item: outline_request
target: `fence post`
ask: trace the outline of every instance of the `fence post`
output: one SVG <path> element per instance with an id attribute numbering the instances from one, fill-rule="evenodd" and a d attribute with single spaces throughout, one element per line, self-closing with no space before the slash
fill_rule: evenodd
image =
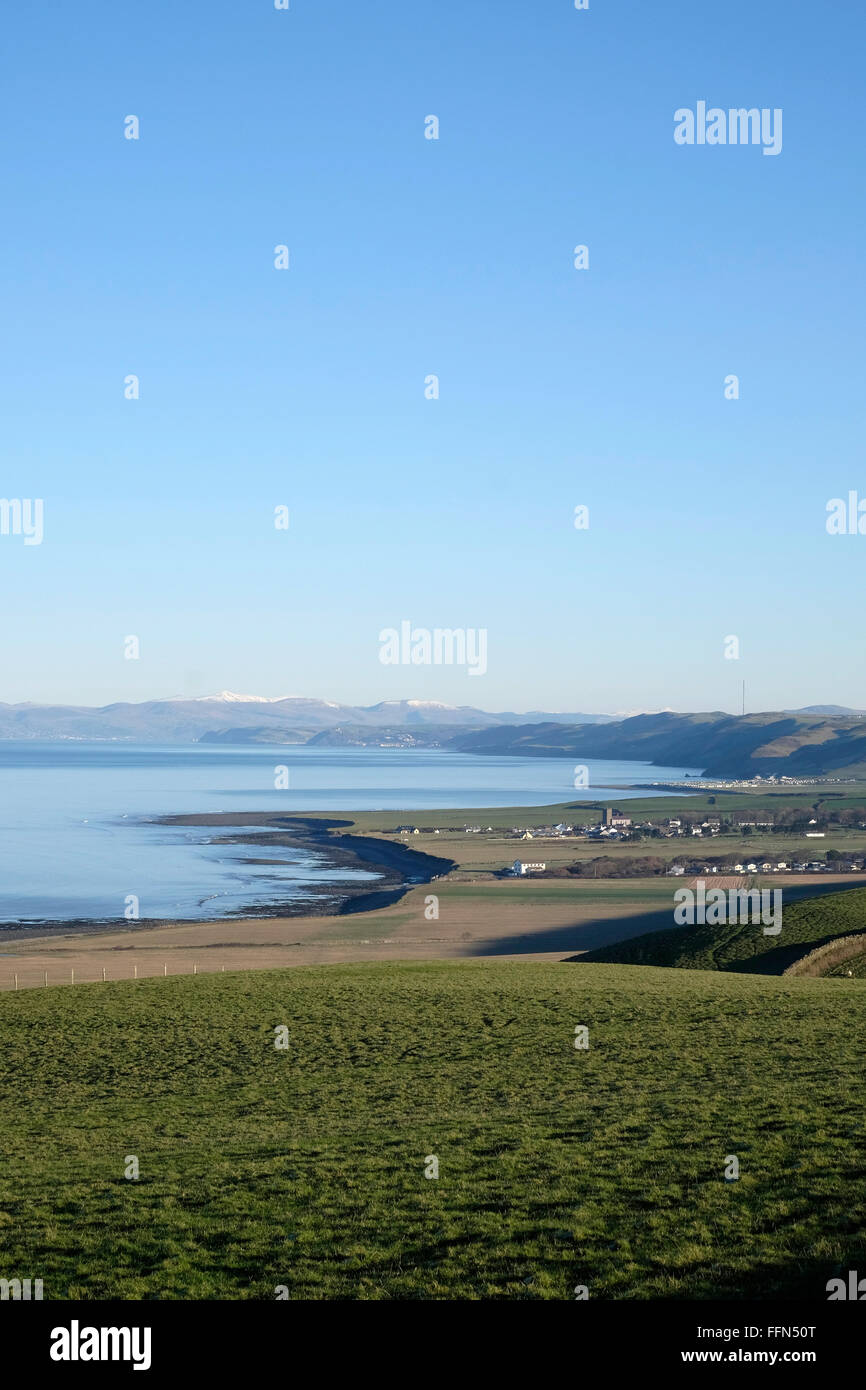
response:
<path id="1" fill-rule="evenodd" d="M 48 974 L 47 970 L 43 972 L 44 974 L 44 986 L 47 987 L 48 983 Z"/>
<path id="2" fill-rule="evenodd" d="M 102 976 L 103 982 L 106 982 L 106 969 L 103 965 L 102 970 Z"/>
<path id="3" fill-rule="evenodd" d="M 137 969 L 137 964 L 135 964 L 134 967 L 134 978 L 136 979 L 138 978 Z"/>
<path id="4" fill-rule="evenodd" d="M 16 993 L 18 990 L 18 976 L 16 973 L 14 976 L 14 986 Z"/>
<path id="5" fill-rule="evenodd" d="M 71 982 L 74 986 L 74 968 L 71 968 Z"/>
<path id="6" fill-rule="evenodd" d="M 164 977 L 167 976 L 167 963 L 164 962 Z"/>

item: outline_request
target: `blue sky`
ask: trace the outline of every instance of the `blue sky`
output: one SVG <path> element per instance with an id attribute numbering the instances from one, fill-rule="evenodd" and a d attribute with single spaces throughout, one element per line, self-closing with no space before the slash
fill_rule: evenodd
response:
<path id="1" fill-rule="evenodd" d="M 2 497 L 45 499 L 44 543 L 0 535 L 2 699 L 98 703 L 220 690 L 313 695 L 359 703 L 410 696 L 499 709 L 737 709 L 741 679 L 753 710 L 827 702 L 866 706 L 858 622 L 866 537 L 827 535 L 826 501 L 858 489 L 864 497 L 861 59 L 866 27 L 861 7 L 769 0 L 698 6 L 593 0 L 583 13 L 566 0 L 449 0 L 435 5 L 294 0 L 286 13 L 266 1 L 118 4 L 20 6 L 6 18 L 1 94 L 3 187 Z M 462 667 L 383 667 L 378 632 L 407 618 L 416 626 L 487 629 L 488 674 L 473 679 Z M 676 146 L 673 112 L 698 103 L 783 109 L 783 148 Z M 575 244 L 590 247 L 589 270 L 573 269 Z M 290 270 L 274 270 L 276 245 L 290 246 Z M 575 505 L 589 505 L 589 530 L 573 529 Z M 140 637 L 140 660 L 123 659 L 126 635 Z M 274 530 L 276 505 L 290 507 L 290 530 Z M 126 115 L 140 117 L 140 140 L 123 138 Z M 727 374 L 740 376 L 740 400 L 724 399 Z M 140 377 L 140 400 L 124 399 L 124 378 Z M 423 138 L 428 114 L 440 118 L 439 141 Z M 740 660 L 724 659 L 726 636 L 740 638 Z M 441 397 L 425 400 L 424 380 L 436 373 Z"/>

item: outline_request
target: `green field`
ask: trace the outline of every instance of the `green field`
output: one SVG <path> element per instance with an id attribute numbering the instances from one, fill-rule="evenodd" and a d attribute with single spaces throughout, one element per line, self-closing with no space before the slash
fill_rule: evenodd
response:
<path id="1" fill-rule="evenodd" d="M 693 971 L 492 962 L 445 962 L 332 967 L 37 990 L 0 996 L 1 1076 L 0 1277 L 43 1277 L 46 1298 L 270 1298 L 284 1284 L 292 1298 L 567 1299 L 584 1284 L 592 1298 L 823 1298 L 827 1278 L 866 1265 L 866 1126 L 862 1103 L 862 1026 L 866 984 L 858 980 L 798 980 Z M 589 1051 L 573 1047 L 577 1025 L 589 1027 Z M 724 1181 L 728 1154 L 740 1161 L 739 1181 Z M 288 1026 L 289 1050 L 274 1048 L 274 1029 Z M 424 1178 L 429 1155 L 439 1158 L 439 1179 Z M 141 1165 L 138 1181 L 123 1176 L 133 1154 Z"/>
<path id="2" fill-rule="evenodd" d="M 580 959 L 584 962 L 598 962 L 774 974 L 780 974 L 796 960 L 833 938 L 866 933 L 866 888 L 856 888 L 795 902 L 783 907 L 782 930 L 778 937 L 764 936 L 761 926 L 752 924 L 702 925 L 679 927 L 640 936 L 586 953 Z"/>
<path id="3" fill-rule="evenodd" d="M 455 878 L 437 884 L 437 891 L 443 904 L 474 903 L 517 904 L 528 910 L 553 904 L 567 904 L 596 905 L 600 907 L 622 906 L 639 908 L 671 910 L 673 888 L 671 879 L 663 876 L 658 878 L 616 879 L 570 878 L 548 879 L 531 877 L 467 884 Z"/>
<path id="4" fill-rule="evenodd" d="M 524 806 L 404 811 L 376 811 L 348 812 L 345 818 L 359 831 L 378 833 L 392 829 L 398 824 L 412 824 L 425 827 L 462 830 L 462 826 L 477 824 L 502 829 L 552 824 L 562 820 L 581 823 L 598 821 L 604 807 L 620 807 L 635 818 L 657 820 L 681 813 L 726 816 L 736 812 L 776 812 L 787 809 L 830 812 L 848 810 L 866 804 L 866 778 L 834 787 L 824 783 L 787 789 L 763 790 L 744 789 L 689 792 L 679 790 L 633 799 L 617 798 L 616 794 L 603 798 L 572 799 L 543 806 Z M 310 818 L 332 818 L 332 813 L 312 812 Z"/>

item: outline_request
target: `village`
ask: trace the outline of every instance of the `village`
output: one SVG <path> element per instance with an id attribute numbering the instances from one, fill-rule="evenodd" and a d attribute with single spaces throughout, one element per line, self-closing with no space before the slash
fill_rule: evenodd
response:
<path id="1" fill-rule="evenodd" d="M 546 825 L 499 827 L 469 823 L 449 830 L 403 823 L 389 833 L 410 836 L 468 835 L 533 844 L 533 850 L 520 855 L 497 872 L 504 877 L 559 877 L 592 871 L 593 876 L 610 877 L 665 874 L 669 876 L 728 874 L 804 874 L 866 871 L 866 850 L 828 850 L 823 859 L 802 853 L 768 856 L 765 841 L 770 835 L 787 834 L 817 841 L 826 840 L 828 822 L 812 815 L 793 825 L 765 814 L 709 816 L 702 819 L 682 813 L 656 821 L 634 817 L 614 807 L 603 808 L 598 821 L 580 824 L 563 821 Z M 570 841 L 586 846 L 620 847 L 612 855 L 564 866 L 561 848 L 552 866 L 543 855 L 544 846 L 562 845 Z M 665 861 L 635 858 L 622 854 L 622 849 L 646 842 L 683 839 L 690 847 L 672 857 L 668 849 Z M 705 845 L 718 839 L 736 838 L 739 850 L 712 854 L 710 858 L 705 850 L 697 852 L 697 842 Z M 741 842 L 744 838 L 757 836 L 763 853 L 743 854 Z M 847 828 L 866 830 L 866 816 Z"/>

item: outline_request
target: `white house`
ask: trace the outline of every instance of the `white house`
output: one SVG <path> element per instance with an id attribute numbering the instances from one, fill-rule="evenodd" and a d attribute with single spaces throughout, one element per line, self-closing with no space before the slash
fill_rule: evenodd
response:
<path id="1" fill-rule="evenodd" d="M 515 860 L 512 867 L 512 872 L 517 876 L 525 876 L 533 871 L 544 871 L 546 867 L 545 862 L 528 862 Z"/>

